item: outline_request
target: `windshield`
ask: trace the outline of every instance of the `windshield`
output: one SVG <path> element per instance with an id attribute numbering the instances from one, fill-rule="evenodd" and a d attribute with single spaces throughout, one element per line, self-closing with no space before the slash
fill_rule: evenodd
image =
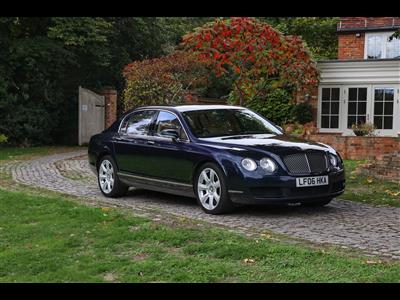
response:
<path id="1" fill-rule="evenodd" d="M 194 135 L 199 138 L 242 135 L 259 134 L 282 134 L 282 132 L 276 127 L 265 119 L 247 109 L 239 110 L 241 109 L 210 109 L 208 110 L 200 110 L 183 112 L 184 117 Z"/>

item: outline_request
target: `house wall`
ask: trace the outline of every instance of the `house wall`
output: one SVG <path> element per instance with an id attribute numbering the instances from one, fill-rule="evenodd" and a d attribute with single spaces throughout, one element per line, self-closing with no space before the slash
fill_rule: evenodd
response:
<path id="1" fill-rule="evenodd" d="M 347 159 L 362 160 L 366 159 L 371 160 L 383 160 L 384 155 L 392 153 L 400 153 L 400 138 L 390 137 L 370 137 L 348 136 L 342 136 L 334 134 L 320 134 L 307 135 L 305 138 L 309 140 L 320 142 L 330 145 L 339 152 L 343 159 Z"/>
<path id="2" fill-rule="evenodd" d="M 359 59 L 363 59 L 364 57 L 365 33 L 359 33 L 357 34 L 353 33 L 347 33 L 338 35 L 338 59 L 340 60 Z"/>

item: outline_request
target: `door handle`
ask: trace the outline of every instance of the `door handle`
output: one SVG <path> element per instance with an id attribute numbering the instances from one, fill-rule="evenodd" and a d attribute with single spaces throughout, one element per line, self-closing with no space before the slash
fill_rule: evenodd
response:
<path id="1" fill-rule="evenodd" d="M 147 140 L 147 144 L 154 145 L 155 143 L 155 142 L 151 140 Z"/>

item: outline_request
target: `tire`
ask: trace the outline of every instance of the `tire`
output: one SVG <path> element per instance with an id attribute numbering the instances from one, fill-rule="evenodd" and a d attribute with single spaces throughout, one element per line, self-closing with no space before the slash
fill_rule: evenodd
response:
<path id="1" fill-rule="evenodd" d="M 114 198 L 119 197 L 125 195 L 129 187 L 120 181 L 116 172 L 117 170 L 116 164 L 111 156 L 107 155 L 100 159 L 98 166 L 98 172 L 97 179 L 100 190 L 104 196 Z"/>
<path id="2" fill-rule="evenodd" d="M 322 198 L 320 199 L 315 200 L 308 202 L 306 202 L 302 203 L 302 206 L 307 207 L 322 207 L 328 204 L 332 201 L 333 198 Z"/>
<path id="3" fill-rule="evenodd" d="M 233 205 L 229 198 L 229 195 L 227 189 L 225 177 L 222 171 L 216 164 L 212 163 L 206 163 L 199 169 L 194 178 L 194 190 L 196 197 L 198 203 L 204 212 L 215 215 L 225 213 L 233 210 L 234 206 Z"/>

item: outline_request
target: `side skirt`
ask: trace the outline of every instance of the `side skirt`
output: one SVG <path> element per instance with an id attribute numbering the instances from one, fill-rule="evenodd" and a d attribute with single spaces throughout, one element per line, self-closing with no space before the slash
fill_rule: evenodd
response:
<path id="1" fill-rule="evenodd" d="M 130 186 L 161 192 L 183 196 L 190 197 L 195 197 L 192 184 L 188 184 L 159 179 L 131 174 L 123 172 L 118 172 L 119 179 L 124 183 Z"/>

